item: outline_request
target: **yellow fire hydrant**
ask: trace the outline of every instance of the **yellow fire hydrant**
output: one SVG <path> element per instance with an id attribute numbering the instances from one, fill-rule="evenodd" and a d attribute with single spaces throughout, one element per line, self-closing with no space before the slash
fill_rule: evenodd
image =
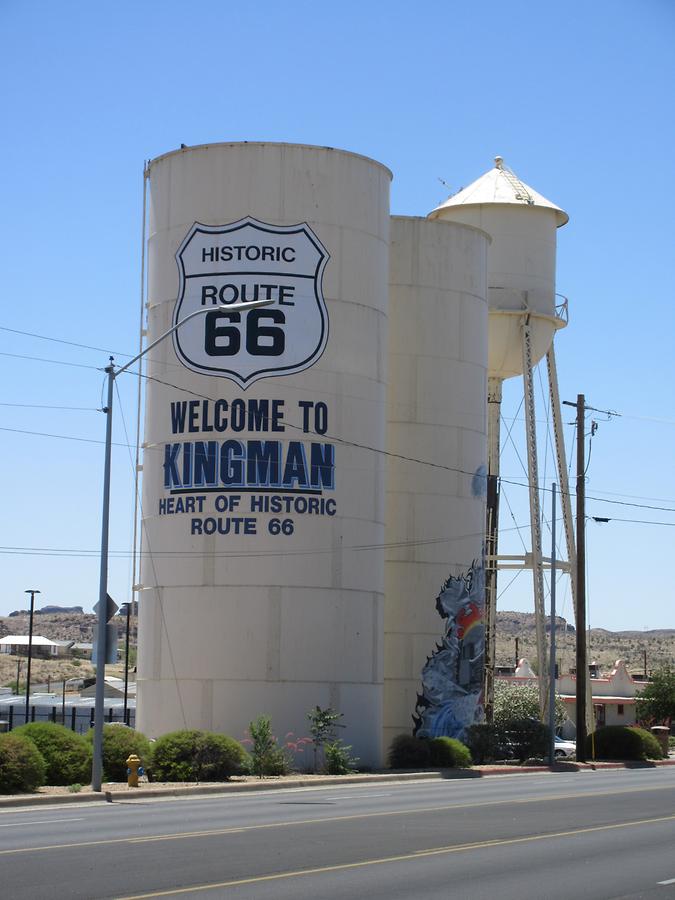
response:
<path id="1" fill-rule="evenodd" d="M 142 774 L 141 759 L 135 754 L 131 754 L 127 760 L 127 776 L 128 786 L 137 788 L 139 781 L 139 774 Z"/>

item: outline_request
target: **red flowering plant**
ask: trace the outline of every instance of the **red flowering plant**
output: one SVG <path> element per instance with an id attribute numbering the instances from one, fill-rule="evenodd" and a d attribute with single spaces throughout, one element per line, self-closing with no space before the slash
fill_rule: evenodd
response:
<path id="1" fill-rule="evenodd" d="M 251 772 L 259 777 L 287 775 L 292 771 L 295 764 L 297 754 L 304 752 L 304 745 L 311 742 L 311 738 L 296 738 L 292 732 L 287 733 L 284 739 L 284 743 L 280 745 L 272 730 L 270 716 L 262 715 L 250 723 L 245 738 L 240 742 L 247 748 L 251 762 Z"/>

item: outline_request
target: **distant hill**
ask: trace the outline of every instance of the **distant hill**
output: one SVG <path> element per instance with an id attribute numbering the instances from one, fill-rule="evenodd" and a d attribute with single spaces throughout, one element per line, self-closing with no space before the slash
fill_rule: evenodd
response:
<path id="1" fill-rule="evenodd" d="M 630 671 L 637 673 L 644 671 L 644 656 L 646 650 L 648 671 L 663 665 L 675 665 L 675 629 L 657 629 L 649 631 L 634 630 L 615 632 L 600 628 L 590 630 L 589 662 L 596 661 L 603 670 L 609 670 L 618 658 L 626 659 Z M 526 657 L 533 663 L 536 659 L 536 641 L 534 614 L 511 611 L 497 611 L 496 664 L 509 666 L 516 661 L 516 638 L 518 641 L 518 657 Z M 77 612 L 47 612 L 44 607 L 33 631 L 54 640 L 92 641 L 96 615 Z M 562 671 L 567 671 L 575 663 L 575 629 L 561 617 L 556 618 L 557 658 Z M 10 617 L 0 617 L 0 637 L 10 634 L 27 634 L 29 623 L 28 612 Z M 117 625 L 120 638 L 124 635 L 126 620 L 124 616 L 116 616 L 113 621 Z M 137 627 L 136 618 L 132 618 L 130 624 L 130 637 L 132 645 L 136 643 Z"/>
<path id="2" fill-rule="evenodd" d="M 97 622 L 97 615 L 78 612 L 48 612 L 43 609 L 38 620 L 34 619 L 33 632 L 54 640 L 71 640 L 79 642 L 92 642 L 94 626 Z M 29 628 L 29 613 L 25 612 L 9 617 L 0 617 L 0 638 L 9 634 L 28 634 Z M 118 616 L 113 618 L 112 622 L 117 625 L 120 636 L 125 633 L 126 625 L 126 616 Z M 130 641 L 135 644 L 137 627 L 136 617 L 132 617 L 130 621 Z"/>
<path id="3" fill-rule="evenodd" d="M 592 628 L 589 633 L 589 662 L 596 661 L 604 672 L 610 670 L 617 659 L 626 659 L 629 672 L 643 673 L 646 651 L 648 672 L 663 665 L 675 666 L 675 629 L 658 629 L 647 631 L 634 630 L 615 632 L 601 628 Z M 536 635 L 534 614 L 510 611 L 497 611 L 496 665 L 512 665 L 516 660 L 515 642 L 518 638 L 518 657 L 527 657 L 532 663 L 536 658 Z M 556 616 L 557 660 L 563 672 L 574 666 L 576 633 L 574 627 L 561 618 Z"/>
<path id="4" fill-rule="evenodd" d="M 50 605 L 34 610 L 34 615 L 39 615 L 60 613 L 73 614 L 83 614 L 83 607 L 79 606 L 65 607 Z M 17 610 L 10 613 L 9 617 L 27 616 L 31 615 L 29 610 Z"/>

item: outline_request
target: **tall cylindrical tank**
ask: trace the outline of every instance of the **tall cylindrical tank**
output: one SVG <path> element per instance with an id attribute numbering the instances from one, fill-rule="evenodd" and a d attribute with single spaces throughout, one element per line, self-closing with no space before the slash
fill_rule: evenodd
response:
<path id="1" fill-rule="evenodd" d="M 242 738 L 249 721 L 269 713 L 277 733 L 307 734 L 307 710 L 330 706 L 344 714 L 345 737 L 365 763 L 379 764 L 381 743 L 384 496 L 386 345 L 390 171 L 370 159 L 330 148 L 248 143 L 200 146 L 169 153 L 150 162 L 148 343 L 194 310 L 207 308 L 149 354 L 143 469 L 143 553 L 139 615 L 138 728 L 153 736 L 183 727 L 207 728 Z M 272 305 L 244 314 L 229 312 L 220 305 L 255 298 L 273 300 Z"/>
<path id="2" fill-rule="evenodd" d="M 494 167 L 466 188 L 451 197 L 429 214 L 429 218 L 464 223 L 484 229 L 492 238 L 488 258 L 489 336 L 489 376 L 504 379 L 522 374 L 521 325 L 523 310 L 528 309 L 531 315 L 533 365 L 546 354 L 556 330 L 566 324 L 566 319 L 556 313 L 555 290 L 556 230 L 569 220 L 565 212 L 519 180 L 505 165 L 501 157 L 496 157 Z"/>
<path id="3" fill-rule="evenodd" d="M 418 218 L 392 217 L 390 275 L 389 382 L 387 409 L 387 515 L 385 577 L 385 748 L 396 734 L 411 731 L 414 716 L 419 733 L 457 735 L 481 713 L 482 671 L 483 546 L 485 507 L 487 337 L 487 250 L 490 238 L 479 228 Z"/>

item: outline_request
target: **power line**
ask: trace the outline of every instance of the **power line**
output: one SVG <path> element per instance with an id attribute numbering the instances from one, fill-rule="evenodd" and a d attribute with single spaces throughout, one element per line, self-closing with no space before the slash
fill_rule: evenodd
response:
<path id="1" fill-rule="evenodd" d="M 11 328 L 4 326 L 0 326 L 0 331 L 8 332 L 47 341 L 89 350 L 106 353 L 114 352 L 107 348 L 98 347 L 63 339 L 53 337 L 40 334 Z M 118 353 L 115 355 L 126 356 L 131 358 L 132 354 Z"/>
<path id="2" fill-rule="evenodd" d="M 95 366 L 65 361 L 12 353 L 0 351 L 0 356 L 35 361 L 72 367 L 83 368 L 98 371 L 103 371 L 103 368 Z"/>
<path id="3" fill-rule="evenodd" d="M 331 440 L 341 444 L 382 454 L 387 457 L 415 463 L 446 471 L 462 474 L 472 478 L 476 473 L 464 469 L 401 454 L 353 441 L 333 435 L 327 434 L 320 435 L 316 432 L 311 430 L 307 431 L 301 426 L 286 421 L 287 427 Z M 212 402 L 213 398 L 207 396 L 151 375 L 129 371 L 125 374 L 134 375 L 175 389 L 200 399 Z M 643 504 L 630 503 L 626 501 L 612 500 L 587 495 L 586 499 L 604 503 L 669 512 L 675 512 L 675 507 L 661 507 Z M 506 479 L 500 476 L 500 482 L 522 487 L 529 487 L 529 483 Z M 538 490 L 550 493 L 551 489 L 544 486 L 538 486 Z M 570 492 L 569 497 L 575 496 L 574 492 Z"/>
<path id="4" fill-rule="evenodd" d="M 45 409 L 75 411 L 90 411 L 101 412 L 100 408 L 52 405 L 40 404 L 15 403 L 7 402 L 0 402 L 0 406 L 18 408 Z"/>
<path id="5" fill-rule="evenodd" d="M 302 556 L 316 554 L 322 555 L 335 553 L 334 547 L 319 549 L 293 549 L 273 551 L 255 550 L 244 552 L 221 551 L 209 553 L 189 550 L 183 551 L 142 551 L 142 555 L 148 557 L 166 557 L 188 559 L 219 558 L 248 558 Z M 354 551 L 395 550 L 448 543 L 473 537 L 482 537 L 482 531 L 458 536 L 409 541 L 388 542 L 353 545 L 342 545 L 339 549 L 343 551 Z M 80 549 L 37 547 L 17 547 L 5 545 L 0 547 L 0 555 L 27 555 L 96 558 L 100 555 L 100 549 Z M 116 558 L 125 558 L 131 555 L 130 550 L 110 550 L 110 555 Z M 510 531 L 515 529 L 504 529 Z"/>
<path id="6" fill-rule="evenodd" d="M 336 436 L 307 431 L 301 426 L 286 422 L 287 427 L 306 433 L 315 434 L 344 445 L 379 453 L 390 458 L 394 458 L 464 475 L 474 478 L 475 473 L 461 468 L 392 452 Z M 675 512 L 675 507 L 666 507 L 622 501 L 587 495 L 587 500 L 609 504 L 667 512 Z M 199 398 L 211 401 L 213 398 L 203 395 L 157 377 L 138 372 L 129 371 L 125 373 L 156 382 Z M 9 353 L 0 352 L 0 356 L 5 356 L 100 371 L 104 371 L 100 367 Z M 102 444 L 100 440 L 75 437 L 71 435 L 52 434 L 9 428 L 0 428 L 5 431 L 59 439 L 63 439 Z M 524 487 L 529 487 L 529 483 L 500 477 L 501 483 Z M 538 490 L 548 492 L 552 489 L 538 485 Z M 116 442 L 115 446 L 128 446 Z M 569 497 L 576 496 L 571 491 Z M 44 338 L 50 340 L 58 340 L 51 338 Z"/>
<path id="7" fill-rule="evenodd" d="M 57 439 L 100 444 L 106 443 L 101 440 L 59 434 L 47 433 L 4 427 L 0 427 L 0 431 Z M 127 447 L 128 445 L 121 443 L 113 443 L 113 446 Z"/>

